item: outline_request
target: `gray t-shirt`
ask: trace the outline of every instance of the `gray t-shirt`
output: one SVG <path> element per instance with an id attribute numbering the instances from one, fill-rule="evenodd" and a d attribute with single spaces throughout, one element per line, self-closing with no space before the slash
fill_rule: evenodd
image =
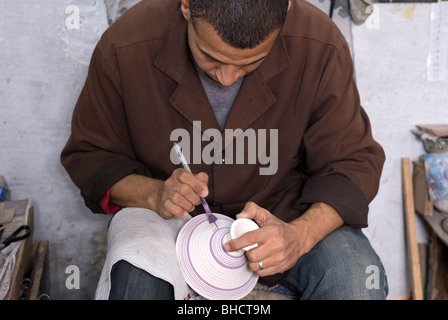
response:
<path id="1" fill-rule="evenodd" d="M 202 72 L 196 65 L 196 68 L 200 79 L 205 91 L 221 130 L 223 130 L 235 100 L 240 88 L 243 81 L 243 77 L 236 82 L 230 86 L 226 87 L 215 81 Z"/>

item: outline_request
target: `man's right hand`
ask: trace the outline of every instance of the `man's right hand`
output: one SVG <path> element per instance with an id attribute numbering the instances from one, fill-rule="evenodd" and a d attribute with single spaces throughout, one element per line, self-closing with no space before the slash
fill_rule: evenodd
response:
<path id="1" fill-rule="evenodd" d="M 163 218 L 169 219 L 175 216 L 183 217 L 187 217 L 188 213 L 194 210 L 195 206 L 200 204 L 200 196 L 205 197 L 208 195 L 208 175 L 202 172 L 195 175 L 182 168 L 180 168 L 173 171 L 172 175 L 165 181 L 155 179 L 135 174 L 132 174 L 122 179 L 111 187 L 110 192 L 110 201 L 118 206 L 125 207 L 140 207 L 147 208 L 159 213 Z"/>
<path id="2" fill-rule="evenodd" d="M 200 196 L 205 197 L 208 195 L 208 175 L 202 172 L 195 175 L 184 169 L 176 169 L 168 179 L 159 187 L 159 191 L 156 211 L 164 218 L 167 219 L 177 216 L 185 218 L 189 213 L 195 209 L 195 206 L 201 204 Z"/>

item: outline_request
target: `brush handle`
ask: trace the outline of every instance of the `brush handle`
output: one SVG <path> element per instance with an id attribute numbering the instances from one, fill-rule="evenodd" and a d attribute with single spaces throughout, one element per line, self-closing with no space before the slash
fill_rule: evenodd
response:
<path id="1" fill-rule="evenodd" d="M 174 147 L 176 152 L 178 156 L 180 161 L 184 168 L 185 169 L 191 173 L 192 172 L 181 150 L 180 146 L 176 143 L 174 143 Z"/>
<path id="2" fill-rule="evenodd" d="M 191 171 L 187 162 L 181 150 L 181 149 L 177 143 L 174 143 L 174 147 L 177 154 L 184 168 L 185 169 L 191 173 L 193 171 Z M 200 198 L 201 202 L 203 207 L 205 211 L 209 217 L 209 219 L 214 220 L 210 222 L 212 222 L 216 221 L 216 217 L 213 215 L 205 198 L 201 197 Z"/>
<path id="3" fill-rule="evenodd" d="M 208 215 L 212 215 L 212 213 L 206 200 L 204 199 L 206 198 L 200 197 L 201 202 L 204 209 L 207 214 Z"/>

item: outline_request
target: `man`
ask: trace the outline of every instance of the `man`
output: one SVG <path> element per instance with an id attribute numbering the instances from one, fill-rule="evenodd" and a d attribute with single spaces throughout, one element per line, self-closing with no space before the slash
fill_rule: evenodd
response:
<path id="1" fill-rule="evenodd" d="M 86 83 L 74 111 L 71 136 L 61 156 L 62 162 L 92 211 L 120 215 L 124 208 L 146 208 L 145 216 L 154 215 L 170 220 L 202 213 L 199 196 L 206 197 L 213 211 L 235 218 L 245 217 L 256 221 L 260 228 L 226 244 L 226 250 L 234 251 L 255 243 L 259 246 L 247 252 L 250 268 L 259 274 L 260 282 L 272 287 L 287 288 L 302 299 L 384 299 L 387 294 L 386 276 L 380 260 L 361 231 L 367 224 L 368 203 L 376 196 L 384 159 L 383 149 L 373 140 L 368 118 L 361 106 L 353 75 L 353 69 L 349 49 L 342 35 L 329 18 L 308 3 L 298 0 L 151 0 L 141 2 L 127 12 L 106 31 L 94 51 Z M 173 299 L 173 285 L 152 271 L 160 266 L 147 267 L 123 258 L 103 273 L 111 274 L 109 298 L 146 299 Z M 248 161 L 254 151 L 246 143 L 243 160 L 238 163 L 231 157 L 241 150 L 227 140 L 222 142 L 220 152 L 212 163 L 204 160 L 205 149 L 210 140 L 205 133 L 217 132 L 273 132 L 269 140 L 258 137 L 257 146 L 270 150 L 276 164 L 268 174 L 261 174 L 265 161 Z M 199 148 L 190 141 L 181 141 L 183 146 L 191 149 L 190 166 L 194 175 L 171 161 L 173 134 L 178 129 L 184 130 L 192 137 L 199 131 L 202 136 Z M 372 289 L 366 285 L 366 269 L 374 264 L 381 273 L 379 283 Z M 135 219 L 127 209 L 125 222 Z M 158 258 L 150 258 L 151 265 Z"/>

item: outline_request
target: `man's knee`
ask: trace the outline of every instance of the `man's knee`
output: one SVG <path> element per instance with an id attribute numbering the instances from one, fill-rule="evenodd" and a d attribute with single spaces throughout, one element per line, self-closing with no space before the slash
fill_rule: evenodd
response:
<path id="1" fill-rule="evenodd" d="M 357 300 L 374 299 L 385 299 L 388 293 L 387 280 L 385 270 L 379 257 L 371 246 L 369 241 L 363 234 L 361 230 L 343 226 L 340 230 L 329 236 L 328 241 L 323 241 L 321 245 L 325 248 L 320 252 L 325 251 L 326 261 L 324 265 L 323 281 L 325 290 L 331 299 L 353 299 Z"/>
<path id="2" fill-rule="evenodd" d="M 333 300 L 342 299 L 347 300 L 352 299 L 356 300 L 371 299 L 385 299 L 388 292 L 386 273 L 380 259 L 361 230 L 348 227 L 342 227 L 328 236 L 320 242 L 307 254 L 300 258 L 293 275 L 297 279 L 289 279 L 295 282 L 301 293 L 303 299 L 328 299 Z"/>
<path id="3" fill-rule="evenodd" d="M 169 283 L 156 277 L 124 260 L 120 260 L 113 265 L 111 271 L 111 289 L 109 295 L 109 300 L 170 300 L 174 299 L 174 293 L 173 286 Z"/>
<path id="4" fill-rule="evenodd" d="M 315 291 L 316 297 L 319 292 L 322 298 L 336 300 L 382 300 L 386 298 L 388 292 L 386 274 L 381 262 L 372 262 L 372 264 L 367 263 L 361 259 L 360 261 L 353 261 L 348 260 L 346 263 L 342 264 L 326 266 L 325 270 L 321 271 L 321 280 L 320 289 Z"/>

